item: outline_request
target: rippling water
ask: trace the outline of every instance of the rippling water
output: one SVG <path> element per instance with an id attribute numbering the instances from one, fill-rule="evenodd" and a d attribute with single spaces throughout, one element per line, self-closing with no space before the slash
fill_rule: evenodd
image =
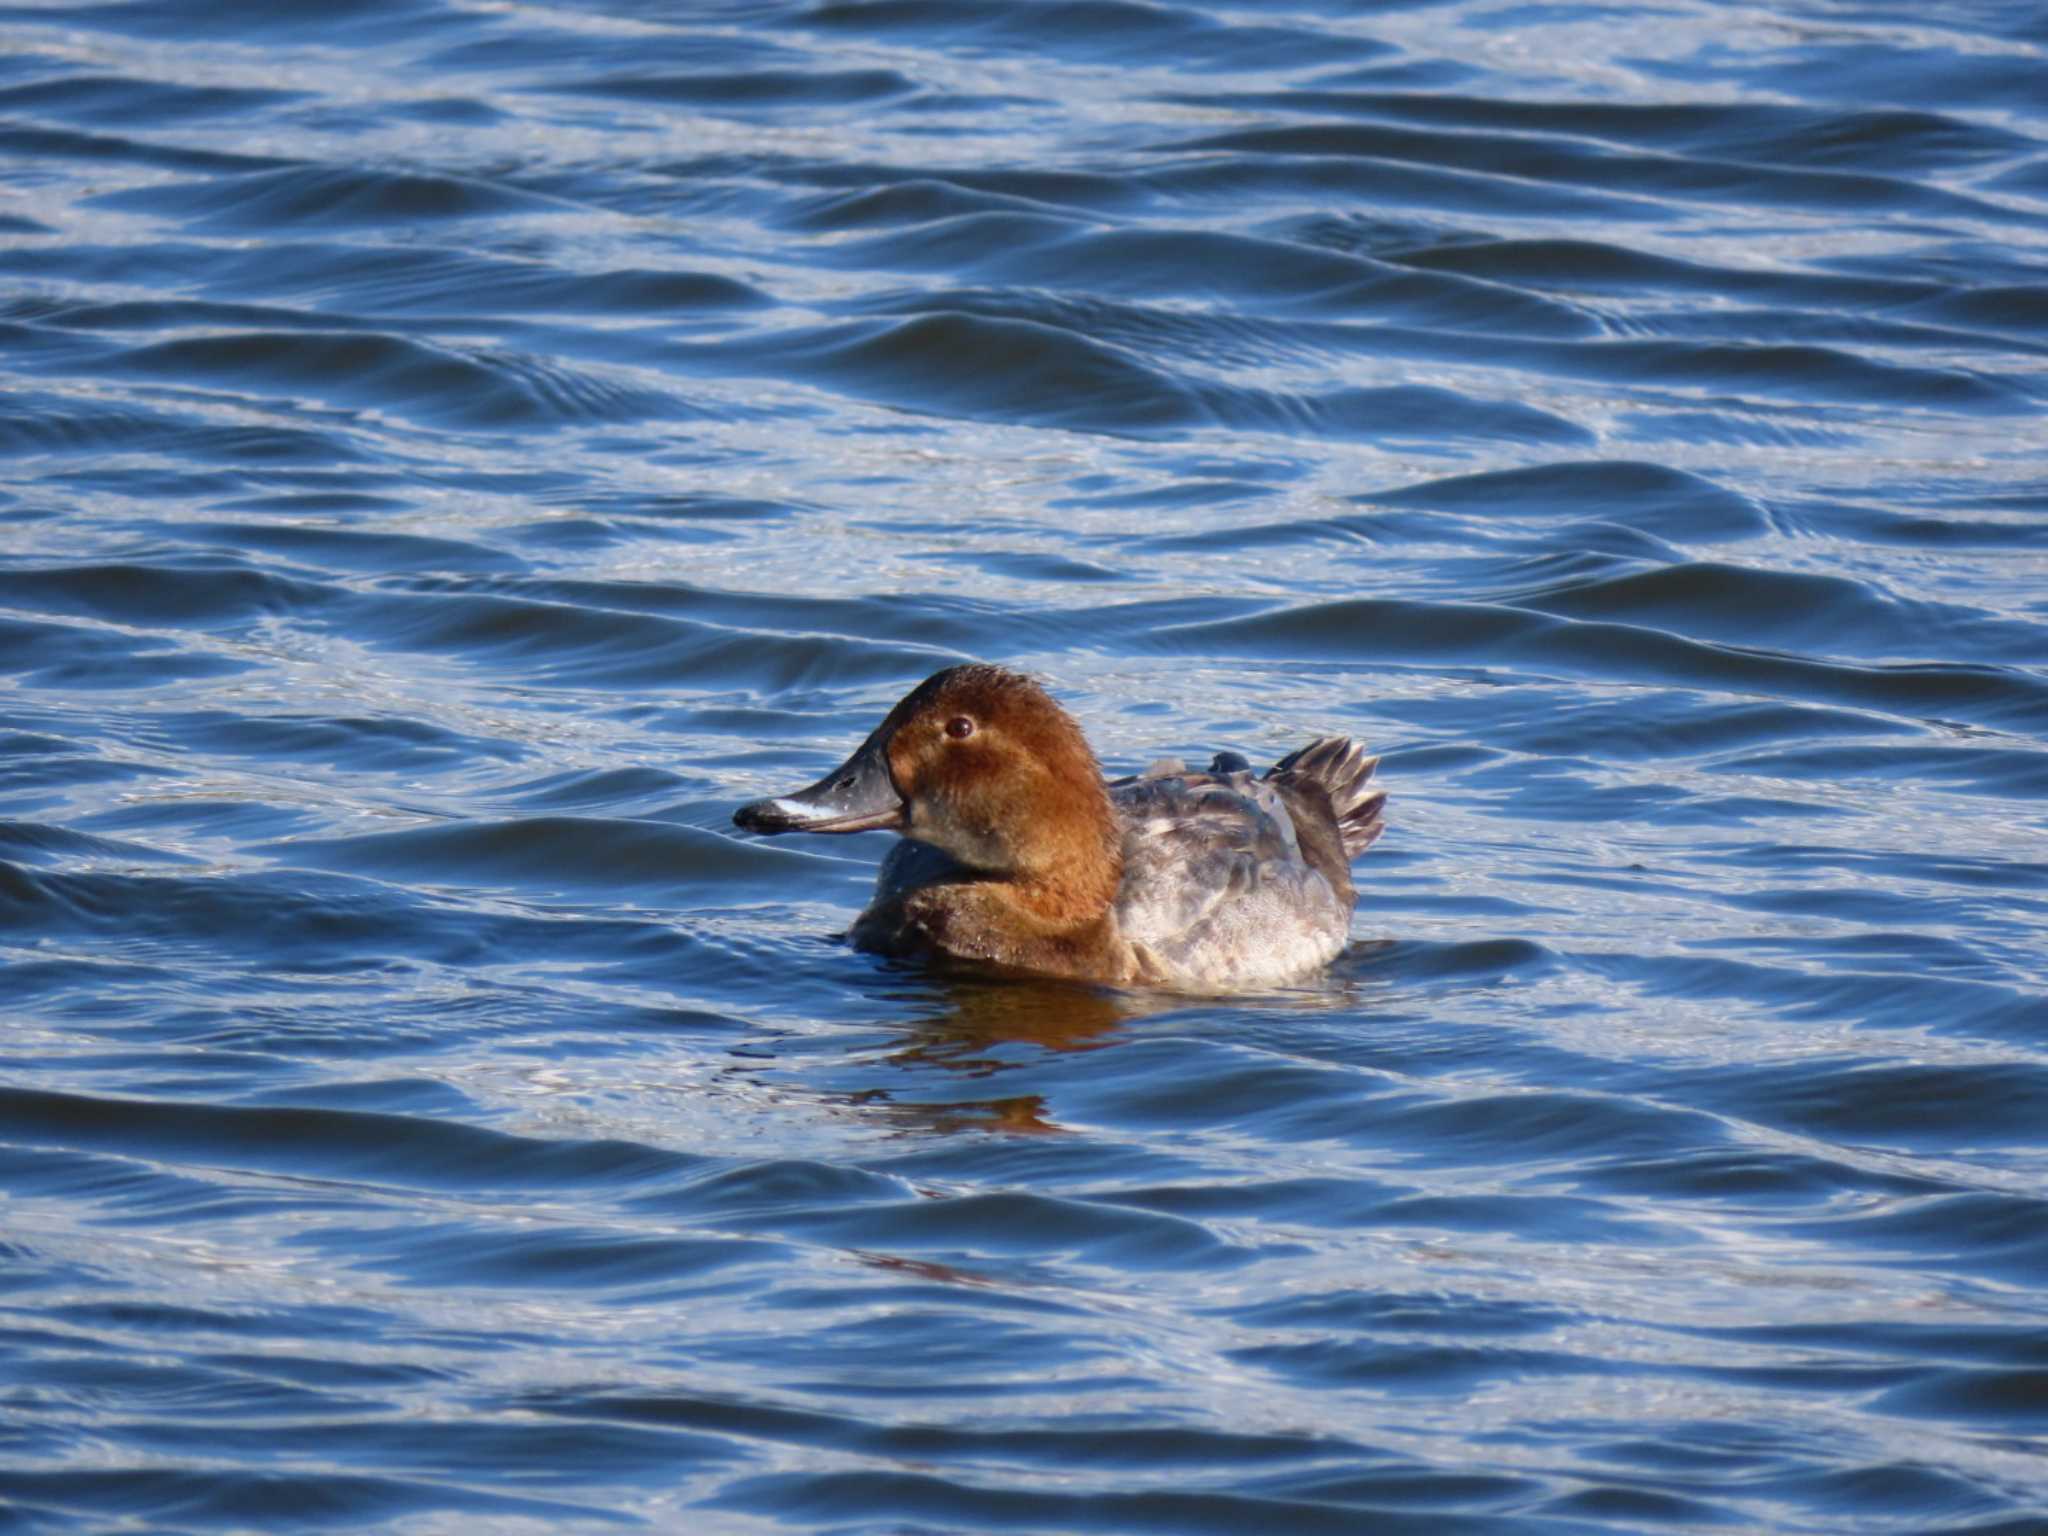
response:
<path id="1" fill-rule="evenodd" d="M 2037 4 L 1134 3 L 130 3 L 0 11 L 0 1528 L 1213 1532 L 2048 1530 L 2048 27 Z M 1392 830 L 1363 863 L 1355 943 L 1323 984 L 1226 1002 L 939 979 L 840 945 L 885 839 L 760 844 L 730 830 L 730 809 L 835 763 L 912 680 L 968 656 L 1044 674 L 1117 769 L 1351 731 L 1384 750 Z"/>

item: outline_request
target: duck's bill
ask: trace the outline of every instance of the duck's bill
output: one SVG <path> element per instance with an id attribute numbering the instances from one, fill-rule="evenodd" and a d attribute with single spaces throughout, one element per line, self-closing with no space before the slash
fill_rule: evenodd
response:
<path id="1" fill-rule="evenodd" d="M 878 740 L 872 737 L 847 762 L 819 782 L 789 795 L 761 799 L 743 806 L 734 815 L 735 824 L 746 830 L 771 835 L 785 832 L 848 833 L 879 829 L 901 829 L 904 823 L 904 805 L 888 773 L 886 755 Z"/>

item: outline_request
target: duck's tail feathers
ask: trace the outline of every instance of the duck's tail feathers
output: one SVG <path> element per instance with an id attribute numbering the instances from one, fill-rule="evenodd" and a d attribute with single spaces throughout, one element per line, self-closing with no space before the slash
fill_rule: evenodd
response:
<path id="1" fill-rule="evenodd" d="M 1357 858 L 1383 833 L 1386 792 L 1371 785 L 1379 760 L 1350 738 L 1324 736 L 1282 758 L 1266 775 L 1267 780 L 1289 780 L 1302 785 L 1312 785 L 1328 795 L 1347 858 Z"/>

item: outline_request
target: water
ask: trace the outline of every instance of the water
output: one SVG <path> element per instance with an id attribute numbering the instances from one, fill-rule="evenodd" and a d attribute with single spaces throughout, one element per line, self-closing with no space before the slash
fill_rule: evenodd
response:
<path id="1" fill-rule="evenodd" d="M 14 6 L 0 32 L 0 1528 L 25 1531 L 1442 1532 L 2048 1531 L 2048 31 L 2038 5 L 1127 4 L 230 4 Z M 731 808 L 834 764 L 913 680 L 969 656 L 1040 672 L 1118 769 L 1351 731 L 1384 750 L 1391 832 L 1361 864 L 1356 941 L 1326 980 L 1279 995 L 1208 1002 L 935 977 L 840 945 L 885 839 L 758 843 L 730 829 Z"/>

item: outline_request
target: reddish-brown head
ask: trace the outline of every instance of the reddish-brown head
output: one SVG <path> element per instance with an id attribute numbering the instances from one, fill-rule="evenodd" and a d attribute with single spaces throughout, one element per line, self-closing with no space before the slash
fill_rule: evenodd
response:
<path id="1" fill-rule="evenodd" d="M 1079 727 L 1034 680 L 999 667 L 969 664 L 935 674 L 900 703 L 883 726 L 890 774 L 906 804 L 906 834 L 936 845 L 969 868 L 996 876 L 1073 884 L 1079 873 L 1109 865 L 1109 891 L 1113 895 L 1119 855 L 1116 832 L 1098 764 Z"/>
<path id="2" fill-rule="evenodd" d="M 1034 680 L 1000 667 L 976 664 L 945 669 L 929 678 L 898 703 L 848 761 L 813 787 L 742 807 L 735 819 L 749 830 L 845 832 L 886 827 L 938 847 L 971 872 L 1016 884 L 1019 897 L 1052 922 L 1084 922 L 1100 917 L 1113 901 L 1121 873 L 1120 834 L 1094 757 L 1079 727 Z"/>

